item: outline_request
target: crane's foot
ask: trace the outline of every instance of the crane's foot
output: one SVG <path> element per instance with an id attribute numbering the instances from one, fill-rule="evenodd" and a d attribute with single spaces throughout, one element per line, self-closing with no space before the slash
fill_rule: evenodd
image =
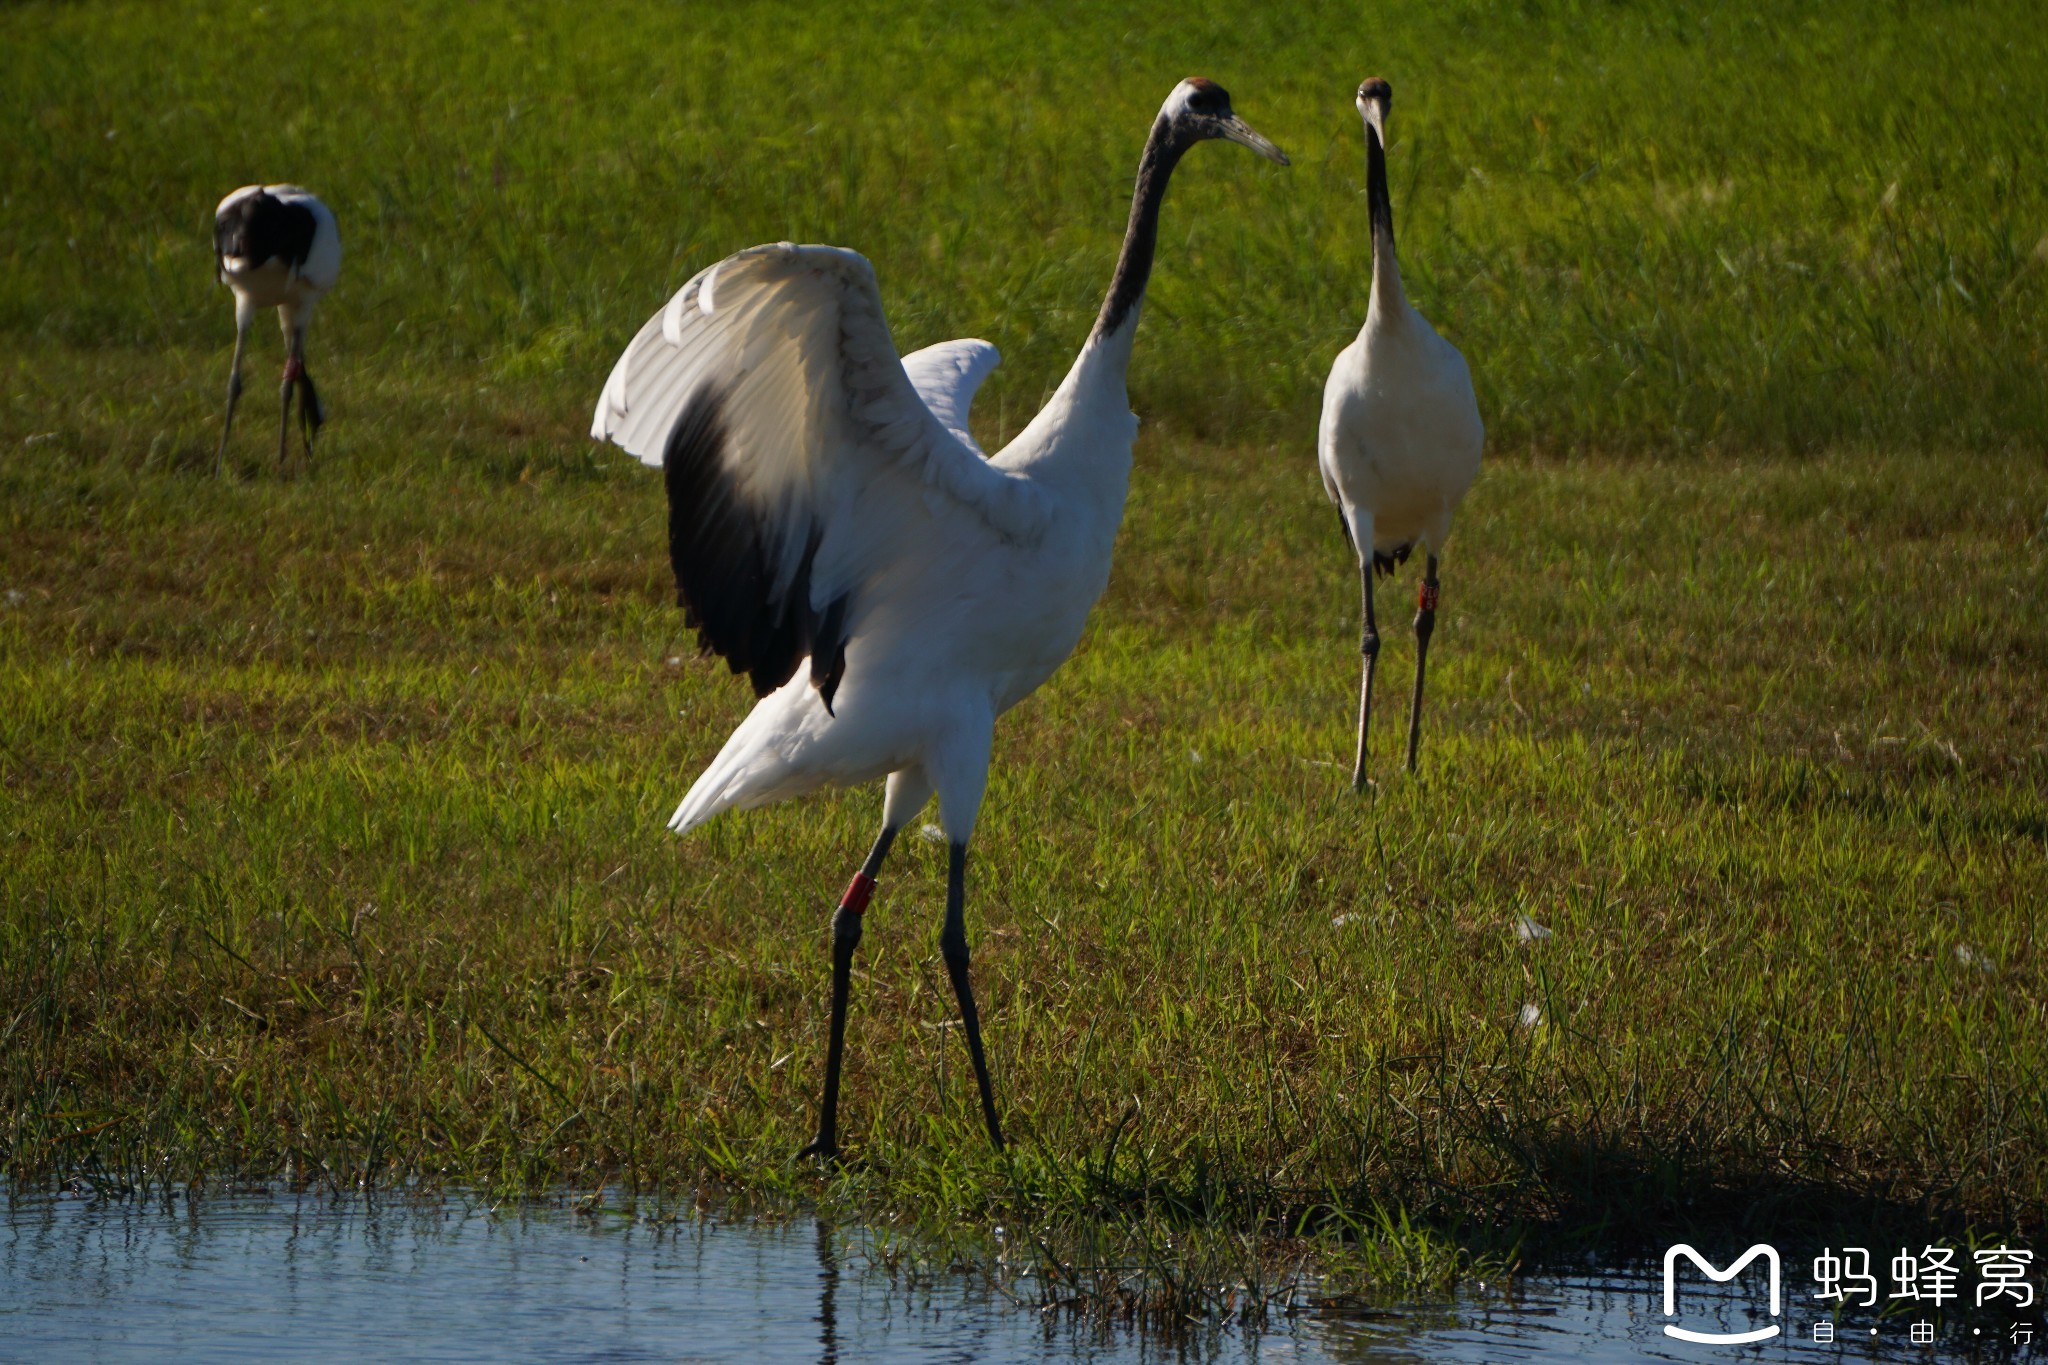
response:
<path id="1" fill-rule="evenodd" d="M 820 1138 L 800 1149 L 795 1155 L 796 1161 L 814 1160 L 826 1165 L 835 1165 L 839 1163 L 842 1154 L 836 1142 Z"/>

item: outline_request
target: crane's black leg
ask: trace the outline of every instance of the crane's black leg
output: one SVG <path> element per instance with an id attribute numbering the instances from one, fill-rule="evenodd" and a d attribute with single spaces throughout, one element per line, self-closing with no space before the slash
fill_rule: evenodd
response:
<path id="1" fill-rule="evenodd" d="M 948 893 L 947 911 L 940 946 L 960 1009 L 987 1127 L 992 1141 L 998 1151 L 1005 1149 L 985 1057 L 978 1015 L 969 977 L 970 956 L 964 922 L 964 888 L 967 850 L 964 841 L 949 844 Z"/>
<path id="2" fill-rule="evenodd" d="M 217 477 L 224 473 L 225 459 L 235 409 L 242 390 L 241 372 L 248 327 L 247 321 L 241 318 L 238 311 L 238 320 L 236 342 L 231 366 L 222 436 L 217 453 L 216 472 Z"/>
<path id="3" fill-rule="evenodd" d="M 826 1076 L 816 1140 L 797 1155 L 835 1159 L 839 1153 L 836 1134 L 837 1104 L 843 1054 L 844 1030 L 850 984 L 850 966 L 861 937 L 865 910 L 875 887 L 877 875 L 898 831 L 885 823 L 863 866 L 846 889 L 833 920 L 833 974 Z"/>
<path id="4" fill-rule="evenodd" d="M 278 464 L 281 469 L 286 462 L 291 418 L 292 401 L 298 376 L 299 363 L 295 354 L 287 359 L 280 390 L 281 412 L 278 451 Z"/>
<path id="5" fill-rule="evenodd" d="M 287 456 L 287 436 L 290 423 L 291 395 L 295 389 L 298 395 L 300 423 L 309 469 L 311 464 L 313 435 L 324 420 L 324 414 L 312 381 L 304 365 L 304 327 L 294 325 L 288 332 L 288 354 L 284 374 L 284 410 L 280 432 L 279 461 L 281 467 Z"/>
<path id="6" fill-rule="evenodd" d="M 301 430 L 309 469 L 312 461 L 314 436 L 325 421 L 324 408 L 319 398 L 313 381 L 304 363 L 304 330 L 300 327 L 293 334 L 292 349 L 296 361 Z"/>
<path id="7" fill-rule="evenodd" d="M 309 467 L 312 461 L 314 436 L 324 423 L 324 411 L 309 372 L 304 369 L 302 361 L 299 379 L 300 395 L 300 421 L 306 456 Z"/>
<path id="8" fill-rule="evenodd" d="M 1418 610 L 1413 622 L 1417 645 L 1415 683 L 1409 723 L 1407 769 L 1412 775 L 1417 769 L 1427 653 L 1439 600 L 1438 559 L 1432 554 L 1427 561 L 1425 575 L 1418 593 Z"/>
<path id="9" fill-rule="evenodd" d="M 1364 612 L 1364 622 L 1361 646 L 1363 664 L 1355 763 L 1352 783 L 1355 790 L 1364 790 L 1368 783 L 1368 733 L 1376 660 L 1381 645 L 1376 625 L 1373 558 L 1369 552 L 1361 556 L 1361 571 Z"/>

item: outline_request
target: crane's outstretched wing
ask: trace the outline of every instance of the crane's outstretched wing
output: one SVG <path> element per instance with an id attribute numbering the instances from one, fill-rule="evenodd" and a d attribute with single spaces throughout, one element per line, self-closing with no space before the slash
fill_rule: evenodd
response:
<path id="1" fill-rule="evenodd" d="M 969 411 L 974 396 L 984 379 L 999 365 L 1001 355 L 993 344 L 977 339 L 961 339 L 935 344 L 903 357 L 902 364 L 912 386 L 930 410 L 947 429 L 985 459 L 986 455 L 969 430 Z"/>
<path id="2" fill-rule="evenodd" d="M 964 518 L 1011 542 L 1035 542 L 1050 521 L 1049 502 L 1036 484 L 993 466 L 920 397 L 893 345 L 870 262 L 851 250 L 783 243 L 745 250 L 698 274 L 645 326 L 618 361 L 597 404 L 591 433 L 664 470 L 670 506 L 670 549 L 681 602 L 701 641 L 765 695 L 787 682 L 805 656 L 828 708 L 842 674 L 852 600 L 863 584 Z M 934 386 L 956 396 L 962 430 L 968 397 L 993 360 L 955 355 L 953 382 Z"/>

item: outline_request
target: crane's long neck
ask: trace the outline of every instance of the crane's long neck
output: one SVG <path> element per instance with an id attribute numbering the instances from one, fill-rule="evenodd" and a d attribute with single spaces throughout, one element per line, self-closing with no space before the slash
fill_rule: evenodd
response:
<path id="1" fill-rule="evenodd" d="M 1165 114 L 1154 123 L 1139 164 L 1127 232 L 1114 275 L 1095 325 L 1057 391 L 1028 427 L 995 459 L 1014 468 L 1029 468 L 1080 492 L 1080 497 L 1116 512 L 1101 522 L 1113 534 L 1127 490 L 1131 445 L 1137 425 L 1129 405 L 1126 376 L 1141 305 L 1154 258 L 1160 209 L 1172 170 L 1188 147 Z M 1109 540 L 1100 545 L 1106 570 Z"/>
<path id="2" fill-rule="evenodd" d="M 1396 251 L 1392 208 L 1388 182 L 1385 150 L 1377 129 L 1368 121 L 1365 131 L 1367 166 L 1367 191 L 1373 263 L 1370 307 L 1374 312 L 1394 309 L 1405 303 Z"/>
<path id="3" fill-rule="evenodd" d="M 1121 374 L 1127 364 L 1143 298 L 1154 261 L 1160 209 L 1172 171 L 1187 148 L 1174 134 L 1171 122 L 1163 115 L 1154 123 L 1139 164 L 1126 236 L 1112 281 L 1083 355 L 1096 351 Z"/>

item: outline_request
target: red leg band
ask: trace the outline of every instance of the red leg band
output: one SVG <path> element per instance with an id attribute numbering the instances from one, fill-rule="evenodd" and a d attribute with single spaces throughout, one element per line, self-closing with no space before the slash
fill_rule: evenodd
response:
<path id="1" fill-rule="evenodd" d="M 864 914 L 876 886 L 876 880 L 864 872 L 856 872 L 840 902 L 840 908 L 858 915 Z"/>
<path id="2" fill-rule="evenodd" d="M 1439 599 L 1439 587 L 1437 583 L 1424 580 L 1419 585 L 1417 604 L 1420 610 L 1433 612 L 1437 608 Z"/>

